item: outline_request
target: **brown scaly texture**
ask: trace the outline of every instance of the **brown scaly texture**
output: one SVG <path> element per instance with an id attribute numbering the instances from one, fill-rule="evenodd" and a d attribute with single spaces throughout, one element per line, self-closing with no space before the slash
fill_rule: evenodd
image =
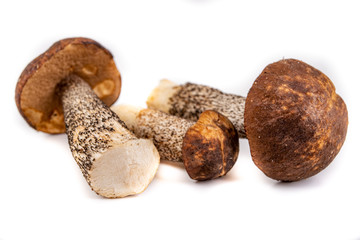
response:
<path id="1" fill-rule="evenodd" d="M 154 144 L 157 148 L 161 158 L 161 160 L 167 160 L 171 161 L 182 162 L 182 155 L 181 151 L 182 147 L 183 139 L 185 135 L 188 128 L 194 124 L 194 122 L 169 115 L 165 113 L 159 111 L 148 109 L 144 109 L 139 112 L 136 118 L 136 126 L 134 130 L 137 137 L 144 138 L 148 138 L 153 140 Z"/>
<path id="2" fill-rule="evenodd" d="M 224 93 L 216 89 L 207 86 L 189 83 L 182 85 L 176 86 L 177 91 L 169 100 L 170 110 L 169 108 L 169 113 L 173 115 L 194 121 L 197 121 L 201 113 L 207 110 L 214 110 L 226 116 L 234 125 L 238 132 L 239 137 L 245 137 L 244 122 L 244 111 L 246 98 L 237 95 Z"/>
<path id="3" fill-rule="evenodd" d="M 91 187 L 91 180 L 89 177 L 89 173 L 92 169 L 93 164 L 100 155 L 110 148 L 114 146 L 114 144 L 119 145 L 128 141 L 138 139 L 126 127 L 116 114 L 111 111 L 96 95 L 87 83 L 75 75 L 73 75 L 62 81 L 58 88 L 64 111 L 66 130 L 71 151 L 85 178 Z"/>
<path id="4" fill-rule="evenodd" d="M 255 81 L 248 95 L 245 108 L 245 127 L 254 163 L 270 178 L 283 181 L 296 181 L 313 176 L 328 166 L 338 153 L 344 142 L 347 130 L 348 120 L 347 108 L 340 96 L 336 94 L 334 85 L 327 76 L 318 70 L 303 62 L 292 59 L 285 59 L 267 66 Z"/>
<path id="5" fill-rule="evenodd" d="M 79 76 L 84 80 L 88 82 L 98 96 L 103 101 L 109 106 L 114 103 L 120 94 L 121 84 L 121 80 L 120 75 L 113 60 L 111 53 L 97 42 L 91 39 L 78 37 L 80 38 L 70 38 L 61 40 L 55 43 L 45 52 L 30 62 L 20 75 L 16 88 L 15 95 L 15 100 L 19 111 L 29 125 L 37 130 L 49 133 L 61 133 L 65 132 L 62 107 L 59 100 L 55 95 L 55 91 L 56 85 L 70 74 L 75 74 Z"/>

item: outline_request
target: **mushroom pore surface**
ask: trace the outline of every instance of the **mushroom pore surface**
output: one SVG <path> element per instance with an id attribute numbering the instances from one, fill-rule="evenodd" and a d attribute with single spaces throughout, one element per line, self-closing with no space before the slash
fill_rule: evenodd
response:
<path id="1" fill-rule="evenodd" d="M 116 101 L 120 93 L 121 85 L 120 73 L 117 69 L 110 52 L 94 40 L 83 38 L 69 38 L 58 41 L 54 44 L 44 53 L 39 56 L 29 63 L 20 76 L 16 88 L 15 99 L 19 111 L 27 122 L 31 126 L 37 130 L 49 133 L 61 133 L 65 132 L 64 120 L 62 107 L 59 99 L 55 94 L 55 89 L 58 83 L 69 75 L 74 74 L 80 77 L 90 85 L 99 98 L 109 106 Z"/>

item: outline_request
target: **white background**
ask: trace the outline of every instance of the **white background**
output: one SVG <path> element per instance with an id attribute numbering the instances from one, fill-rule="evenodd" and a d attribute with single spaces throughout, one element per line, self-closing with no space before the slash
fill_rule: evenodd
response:
<path id="1" fill-rule="evenodd" d="M 240 239 L 360 239 L 360 161 L 359 153 L 360 25 L 360 4 L 356 1 L 291 1 L 168 0 L 98 1 L 12 1 L 0 2 L 0 36 L 1 102 L 0 215 L 0 239 Z M 71 155 L 65 135 L 48 135 L 31 129 L 17 112 L 14 99 L 15 85 L 20 74 L 27 64 L 57 40 L 75 35 L 96 39 L 112 52 L 122 76 L 123 85 L 121 95 L 117 103 L 131 104 L 145 107 L 145 101 L 152 88 L 164 77 L 182 84 L 187 81 L 209 85 L 227 92 L 246 95 L 252 83 L 266 65 L 284 58 L 295 58 L 305 61 L 328 75 L 347 104 L 349 115 L 348 135 L 343 147 L 333 163 L 321 173 L 309 179 L 293 183 L 279 183 L 268 178 L 252 163 L 247 140 L 240 140 L 240 154 L 236 164 L 226 177 L 208 182 L 193 182 L 181 166 L 162 163 L 154 180 L 145 192 L 133 197 L 111 200 L 99 197 L 91 191 Z"/>

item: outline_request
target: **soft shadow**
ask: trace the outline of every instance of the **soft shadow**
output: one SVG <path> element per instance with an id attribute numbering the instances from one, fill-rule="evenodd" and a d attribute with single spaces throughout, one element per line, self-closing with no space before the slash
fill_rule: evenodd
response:
<path id="1" fill-rule="evenodd" d="M 301 189 L 317 187 L 321 185 L 322 185 L 322 183 L 321 178 L 317 176 L 314 176 L 309 178 L 294 182 L 288 182 L 278 181 L 273 184 L 274 187 L 280 189 Z"/>
<path id="2" fill-rule="evenodd" d="M 155 177 L 156 179 L 161 180 L 181 182 L 183 182 L 187 181 L 189 177 L 182 162 L 177 162 L 167 161 L 161 160 L 160 165 Z"/>
<path id="3" fill-rule="evenodd" d="M 238 175 L 229 173 L 227 175 L 214 179 L 202 181 L 197 181 L 193 180 L 195 184 L 200 185 L 215 185 L 222 184 L 230 182 L 235 182 L 240 180 L 241 179 Z"/>
<path id="4" fill-rule="evenodd" d="M 184 164 L 181 162 L 176 162 L 165 160 L 161 160 L 161 162 L 159 163 L 166 165 L 174 167 L 181 169 L 184 169 L 185 170 Z"/>
<path id="5" fill-rule="evenodd" d="M 218 178 L 219 181 L 229 182 L 233 182 L 241 180 L 242 178 L 238 175 L 234 173 L 229 172 L 229 173 L 222 177 Z"/>
<path id="6" fill-rule="evenodd" d="M 241 158 L 247 157 L 251 155 L 250 153 L 250 149 L 248 140 L 245 138 L 240 138 L 239 141 L 240 148 L 239 149 L 239 155 L 238 159 Z"/>

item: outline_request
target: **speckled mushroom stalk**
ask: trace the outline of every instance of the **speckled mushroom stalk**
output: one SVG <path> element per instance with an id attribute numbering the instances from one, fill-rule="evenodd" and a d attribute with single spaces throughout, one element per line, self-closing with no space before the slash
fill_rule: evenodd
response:
<path id="1" fill-rule="evenodd" d="M 148 108 L 158 110 L 183 118 L 190 120 L 195 121 L 199 118 L 200 114 L 206 110 L 214 110 L 226 116 L 234 125 L 238 132 L 238 136 L 242 138 L 246 137 L 244 126 L 244 111 L 246 98 L 238 95 L 229 94 L 208 86 L 190 83 L 179 85 L 163 78 L 155 89 L 151 93 L 147 100 Z"/>
<path id="2" fill-rule="evenodd" d="M 139 139 L 127 129 L 124 123 L 109 108 L 117 99 L 120 93 L 121 85 L 121 78 L 110 52 L 94 40 L 86 38 L 67 38 L 54 43 L 49 49 L 29 63 L 20 76 L 16 86 L 15 97 L 16 104 L 20 113 L 31 127 L 39 131 L 52 134 L 64 133 L 66 130 L 71 151 L 85 178 L 92 189 L 99 195 L 109 198 L 123 197 L 139 193 L 145 190 L 152 180 L 159 166 L 160 158 L 156 148 L 150 140 Z"/>
<path id="3" fill-rule="evenodd" d="M 179 162 L 183 162 L 186 170 L 191 178 L 197 180 L 207 180 L 217 178 L 225 175 L 233 166 L 236 162 L 239 150 L 239 142 L 236 130 L 230 121 L 222 115 L 214 111 L 206 111 L 201 114 L 197 122 L 192 121 L 169 115 L 160 111 L 150 109 L 146 109 L 125 105 L 111 107 L 113 111 L 121 117 L 137 137 L 152 139 L 159 152 L 161 160 L 165 160 Z"/>
<path id="4" fill-rule="evenodd" d="M 76 75 L 71 75 L 59 84 L 58 89 L 64 111 L 64 115 L 66 130 L 71 151 L 85 178 L 92 189 L 100 195 L 107 197 L 121 197 L 138 193 L 143 191 L 154 176 L 158 166 L 159 158 L 157 151 L 151 141 L 143 139 L 139 139 L 131 132 L 127 128 L 117 115 L 99 99 L 89 85 Z"/>

